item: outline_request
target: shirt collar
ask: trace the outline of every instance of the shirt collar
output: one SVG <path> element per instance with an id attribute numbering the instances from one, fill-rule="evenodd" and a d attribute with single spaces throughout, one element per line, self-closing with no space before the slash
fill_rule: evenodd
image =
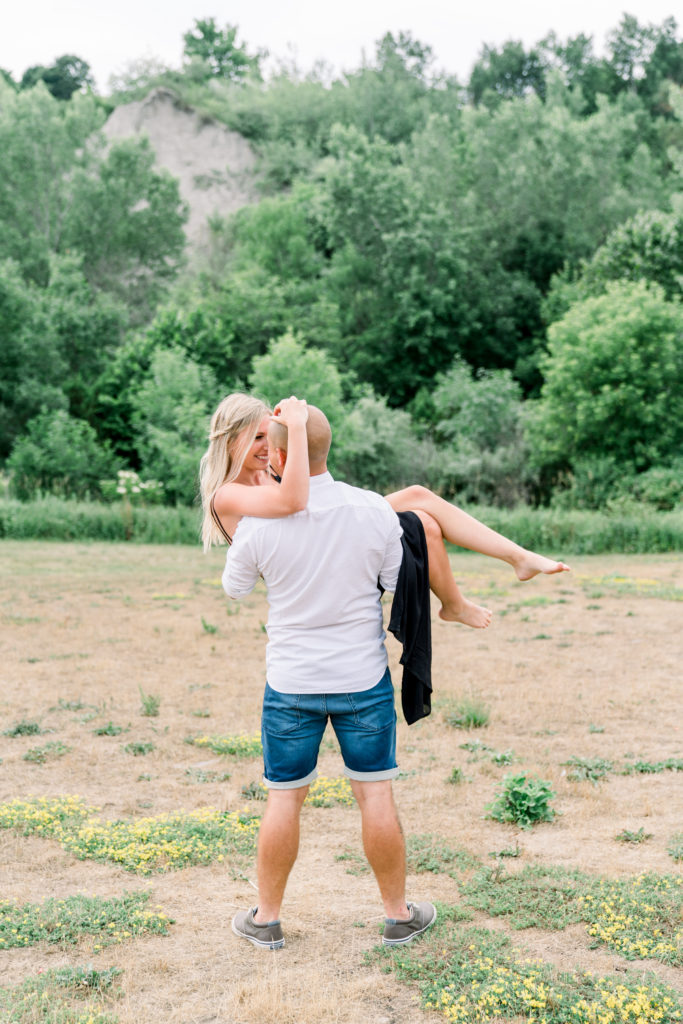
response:
<path id="1" fill-rule="evenodd" d="M 310 489 L 316 489 L 320 487 L 334 482 L 333 478 L 328 470 L 327 472 L 310 477 Z"/>

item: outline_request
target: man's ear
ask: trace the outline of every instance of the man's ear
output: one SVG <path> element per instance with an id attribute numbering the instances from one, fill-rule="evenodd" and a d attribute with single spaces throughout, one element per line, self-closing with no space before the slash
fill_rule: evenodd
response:
<path id="1" fill-rule="evenodd" d="M 278 470 L 278 474 L 282 475 L 287 459 L 287 451 L 281 448 L 276 447 L 274 450 L 276 463 L 276 469 Z"/>

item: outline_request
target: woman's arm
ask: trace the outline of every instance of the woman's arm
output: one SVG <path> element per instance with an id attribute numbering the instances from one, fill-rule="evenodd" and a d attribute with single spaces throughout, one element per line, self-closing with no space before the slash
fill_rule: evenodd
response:
<path id="1" fill-rule="evenodd" d="M 233 482 L 222 485 L 216 492 L 214 500 L 216 511 L 221 518 L 238 518 L 248 515 L 264 518 L 279 518 L 304 509 L 308 501 L 310 479 L 306 427 L 308 413 L 306 402 L 292 397 L 283 401 L 277 405 L 272 418 L 287 427 L 288 440 L 287 459 L 280 484 L 270 483 L 248 484 Z"/>

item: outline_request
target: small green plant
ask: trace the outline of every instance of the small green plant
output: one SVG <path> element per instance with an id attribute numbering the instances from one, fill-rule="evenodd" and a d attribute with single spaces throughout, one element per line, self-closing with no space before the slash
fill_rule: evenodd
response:
<path id="1" fill-rule="evenodd" d="M 30 736 L 43 734 L 43 730 L 38 722 L 32 721 L 22 720 L 11 728 L 3 732 L 2 735 L 15 738 L 21 736 Z"/>
<path id="2" fill-rule="evenodd" d="M 488 725 L 490 716 L 490 710 L 481 698 L 477 696 L 468 696 L 461 699 L 454 704 L 452 708 L 446 710 L 444 714 L 445 721 L 450 725 L 457 728 L 468 729 L 482 728 Z"/>
<path id="3" fill-rule="evenodd" d="M 598 757 L 594 758 L 585 758 L 577 756 L 573 756 L 561 764 L 570 768 L 567 777 L 570 781 L 590 781 L 594 786 L 609 773 L 613 771 L 613 766 L 612 762 Z"/>
<path id="4" fill-rule="evenodd" d="M 638 761 L 625 765 L 622 769 L 621 774 L 625 775 L 638 774 L 658 774 L 667 771 L 672 771 L 676 772 L 683 771 L 683 759 L 677 758 L 668 758 L 664 760 L 656 762 Z"/>
<path id="5" fill-rule="evenodd" d="M 642 827 L 635 831 L 631 831 L 627 829 L 624 829 L 615 836 L 615 840 L 626 843 L 639 844 L 649 839 L 653 838 L 653 834 L 645 833 L 644 828 Z"/>
<path id="6" fill-rule="evenodd" d="M 356 876 L 369 873 L 370 868 L 366 858 L 361 854 L 347 847 L 342 853 L 335 855 L 335 862 L 347 862 L 348 865 L 345 870 L 347 874 Z"/>
<path id="7" fill-rule="evenodd" d="M 672 858 L 676 861 L 683 861 L 683 832 L 673 834 L 667 846 L 667 851 Z"/>
<path id="8" fill-rule="evenodd" d="M 453 784 L 459 784 L 464 781 L 465 776 L 463 770 L 459 766 L 454 766 L 448 778 L 448 781 Z"/>
<path id="9" fill-rule="evenodd" d="M 124 746 L 123 748 L 125 752 L 134 756 L 144 756 L 152 752 L 155 748 L 154 742 L 136 741 L 131 741 Z"/>
<path id="10" fill-rule="evenodd" d="M 33 763 L 42 764 L 49 760 L 56 759 L 68 753 L 72 748 L 59 741 L 48 742 L 45 746 L 29 749 L 23 756 L 23 760 Z"/>
<path id="11" fill-rule="evenodd" d="M 264 801 L 267 799 L 268 793 L 266 786 L 261 782 L 252 781 L 248 784 L 243 785 L 241 791 L 242 796 L 246 799 Z"/>
<path id="12" fill-rule="evenodd" d="M 93 734 L 99 736 L 115 736 L 120 734 L 124 731 L 122 726 L 117 725 L 110 721 L 105 725 L 101 726 L 94 730 L 93 729 Z"/>
<path id="13" fill-rule="evenodd" d="M 492 763 L 499 765 L 509 765 L 515 760 L 515 755 L 513 750 L 507 750 L 502 752 L 492 751 L 491 758 Z"/>
<path id="14" fill-rule="evenodd" d="M 504 823 L 516 824 L 523 829 L 528 829 L 538 822 L 551 822 L 557 813 L 550 805 L 550 801 L 555 795 L 549 783 L 539 778 L 531 777 L 524 773 L 506 775 L 496 800 L 487 806 L 488 818 Z"/>
<path id="15" fill-rule="evenodd" d="M 151 694 L 146 694 L 140 686 L 139 689 L 141 700 L 141 715 L 145 717 L 157 717 L 159 714 L 161 700 L 160 696 Z"/>
<path id="16" fill-rule="evenodd" d="M 201 621 L 204 632 L 212 635 L 218 633 L 218 626 L 210 623 L 202 616 Z"/>
<path id="17" fill-rule="evenodd" d="M 489 856 L 498 860 L 511 858 L 515 859 L 521 856 L 521 851 L 518 843 L 516 843 L 514 848 L 505 848 L 499 851 L 490 851 Z"/>
<path id="18" fill-rule="evenodd" d="M 223 782 L 229 780 L 231 776 L 229 772 L 224 772 L 220 773 L 212 771 L 206 771 L 200 768 L 187 768 L 185 774 L 192 782 L 199 783 Z"/>
<path id="19" fill-rule="evenodd" d="M 197 709 L 190 712 L 193 717 L 206 718 L 211 717 L 211 712 L 207 709 Z"/>
<path id="20" fill-rule="evenodd" d="M 590 723 L 588 727 L 588 732 L 592 734 L 602 734 L 605 730 L 604 726 L 600 726 L 593 723 Z"/>

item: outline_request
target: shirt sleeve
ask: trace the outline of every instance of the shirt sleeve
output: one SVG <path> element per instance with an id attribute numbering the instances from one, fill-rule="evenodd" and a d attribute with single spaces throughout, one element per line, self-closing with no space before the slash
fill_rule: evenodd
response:
<path id="1" fill-rule="evenodd" d="M 259 578 L 259 574 L 255 559 L 250 544 L 236 537 L 227 553 L 225 568 L 222 577 L 223 588 L 228 596 L 234 599 L 239 599 L 249 594 L 253 589 Z"/>
<path id="2" fill-rule="evenodd" d="M 396 514 L 393 510 L 389 509 L 391 514 L 384 557 L 379 576 L 379 583 L 383 589 L 393 593 L 395 589 L 403 556 L 403 549 L 401 538 L 403 532 Z"/>

